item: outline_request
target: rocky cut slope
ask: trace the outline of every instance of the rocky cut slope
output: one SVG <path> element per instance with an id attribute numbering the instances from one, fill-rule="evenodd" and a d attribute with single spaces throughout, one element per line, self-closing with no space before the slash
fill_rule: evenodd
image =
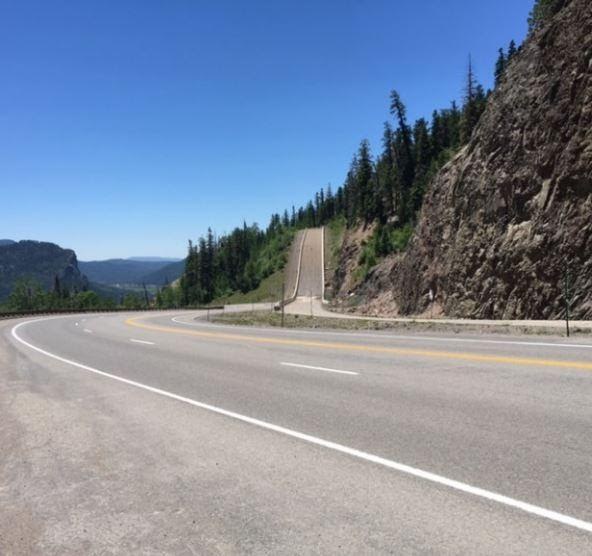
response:
<path id="1" fill-rule="evenodd" d="M 501 85 L 492 96 L 470 143 L 436 176 L 425 199 L 416 232 L 404 256 L 384 262 L 357 291 L 367 301 L 366 310 L 374 310 L 387 299 L 387 313 L 420 314 L 430 310 L 429 291 L 435 292 L 435 313 L 471 318 L 559 318 L 565 314 L 564 293 L 565 267 L 569 266 L 573 315 L 577 318 L 592 318 L 592 3 L 588 0 L 571 0 L 545 27 L 532 34 L 512 62 Z"/>

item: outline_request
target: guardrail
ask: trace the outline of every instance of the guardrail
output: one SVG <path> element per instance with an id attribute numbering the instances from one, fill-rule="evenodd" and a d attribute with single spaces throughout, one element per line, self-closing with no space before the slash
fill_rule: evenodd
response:
<path id="1" fill-rule="evenodd" d="M 302 234 L 302 238 L 300 246 L 299 253 L 297 268 L 297 273 L 294 291 L 291 296 L 278 302 L 277 307 L 278 310 L 295 301 L 296 300 L 299 286 L 301 270 L 302 258 L 305 241 L 308 230 L 304 229 Z"/>
<path id="2" fill-rule="evenodd" d="M 5 312 L 0 312 L 0 319 L 20 318 L 30 316 L 44 316 L 49 315 L 72 314 L 107 313 L 136 312 L 149 312 L 160 311 L 183 310 L 217 310 L 224 309 L 224 306 L 194 306 L 192 307 L 164 308 L 123 308 L 99 309 L 64 309 L 42 310 L 17 311 Z"/>

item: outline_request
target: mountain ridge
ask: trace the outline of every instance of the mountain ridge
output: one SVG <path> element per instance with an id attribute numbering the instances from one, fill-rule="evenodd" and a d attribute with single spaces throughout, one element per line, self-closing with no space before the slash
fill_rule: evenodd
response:
<path id="1" fill-rule="evenodd" d="M 53 287 L 56 275 L 62 287 L 80 290 L 88 288 L 89 284 L 87 278 L 80 272 L 76 255 L 72 249 L 65 249 L 53 243 L 29 240 L 24 240 L 0 246 L 0 300 L 7 298 L 18 279 L 31 279 L 39 283 L 44 289 L 48 290 Z"/>

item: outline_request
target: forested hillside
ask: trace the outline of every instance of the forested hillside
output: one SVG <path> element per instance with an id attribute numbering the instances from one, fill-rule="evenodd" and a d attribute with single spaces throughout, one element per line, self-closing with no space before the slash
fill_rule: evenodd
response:
<path id="1" fill-rule="evenodd" d="M 148 291 L 140 289 L 136 292 L 95 283 L 89 280 L 80 270 L 75 252 L 52 243 L 35 241 L 6 242 L 0 246 L 0 312 L 9 311 L 39 311 L 91 309 L 110 309 L 118 305 L 128 308 L 147 307 L 151 301 Z"/>
<path id="2" fill-rule="evenodd" d="M 108 259 L 99 261 L 79 261 L 79 267 L 81 272 L 85 274 L 90 281 L 102 284 L 111 285 L 120 285 L 137 284 L 156 285 L 160 286 L 164 284 L 164 279 L 160 279 L 158 272 L 169 266 L 172 262 L 165 260 Z M 178 278 L 181 272 L 175 274 L 171 272 L 168 282 Z"/>
<path id="3" fill-rule="evenodd" d="M 62 248 L 52 243 L 32 241 L 22 241 L 0 245 L 0 301 L 6 299 L 19 279 L 25 278 L 34 281 L 47 290 L 53 288 L 58 284 L 60 288 L 81 291 L 88 288 L 88 281 L 80 272 L 74 251 Z"/>

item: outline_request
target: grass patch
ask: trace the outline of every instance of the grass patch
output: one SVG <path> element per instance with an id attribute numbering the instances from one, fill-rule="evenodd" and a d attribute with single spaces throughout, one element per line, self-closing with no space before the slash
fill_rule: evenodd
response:
<path id="1" fill-rule="evenodd" d="M 339 216 L 330 221 L 325 227 L 325 262 L 327 286 L 325 292 L 325 298 L 330 299 L 334 298 L 333 288 L 334 278 L 335 273 L 339 267 L 343 242 L 346 230 L 346 220 L 344 216 Z"/>
<path id="2" fill-rule="evenodd" d="M 246 293 L 239 292 L 235 292 L 229 295 L 218 297 L 211 302 L 211 305 L 223 305 L 247 303 L 254 303 L 278 301 L 281 297 L 282 284 L 284 276 L 284 270 L 279 270 L 262 280 L 257 288 Z"/>
<path id="3" fill-rule="evenodd" d="M 327 245 L 327 255 L 328 255 L 326 263 L 329 270 L 333 271 L 338 267 L 346 226 L 346 222 L 345 217 L 341 216 L 332 220 L 326 227 Z"/>
<path id="4" fill-rule="evenodd" d="M 285 314 L 285 328 L 292 329 L 366 330 L 373 331 L 387 330 L 405 332 L 439 332 L 443 333 L 481 335 L 536 336 L 554 336 L 560 338 L 564 336 L 555 328 L 498 325 L 462 324 L 450 324 L 436 320 L 431 322 L 403 321 L 379 321 L 360 319 L 345 319 Z M 241 326 L 281 327 L 281 312 L 256 311 L 212 315 L 211 322 Z M 590 337 L 592 331 L 575 327 L 572 335 Z"/>

